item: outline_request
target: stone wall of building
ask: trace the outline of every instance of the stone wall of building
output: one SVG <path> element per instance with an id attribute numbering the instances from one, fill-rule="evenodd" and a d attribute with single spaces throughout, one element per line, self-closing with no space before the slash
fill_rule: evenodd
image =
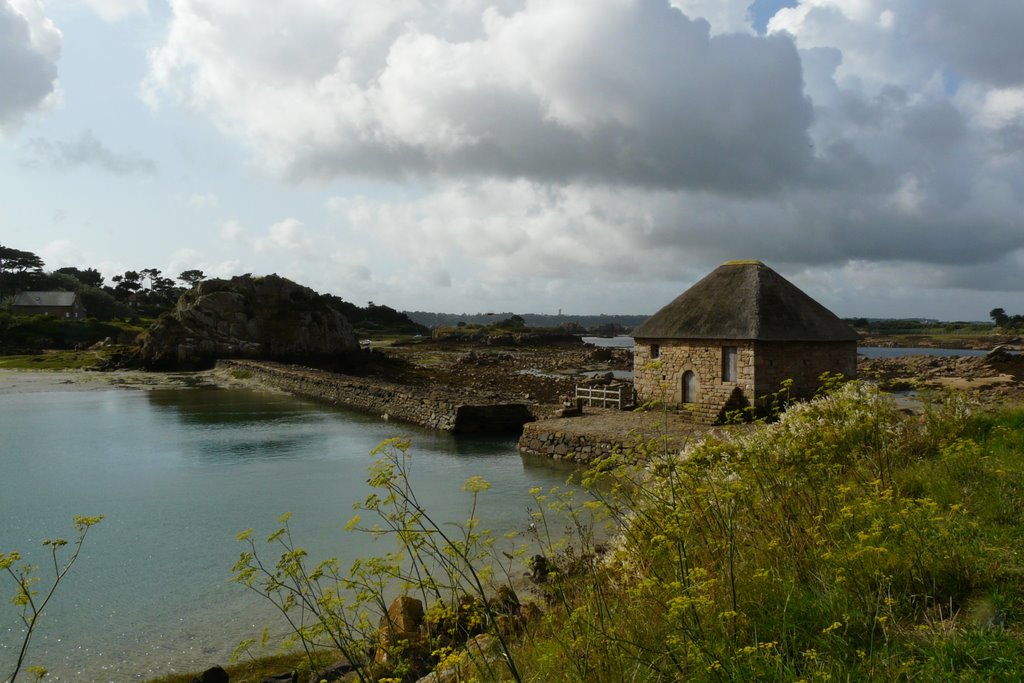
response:
<path id="1" fill-rule="evenodd" d="M 711 423 L 721 420 L 724 410 L 740 409 L 746 404 L 757 404 L 762 397 L 778 391 L 783 381 L 793 379 L 791 394 L 803 398 L 813 396 L 820 386 L 820 376 L 826 372 L 853 378 L 856 374 L 856 342 L 766 342 L 699 340 L 655 340 L 637 339 L 634 352 L 634 385 L 638 402 L 658 401 L 688 410 L 696 422 Z M 723 382 L 723 351 L 724 347 L 735 347 L 737 351 L 737 376 L 735 382 Z M 683 404 L 683 375 L 688 371 L 694 372 L 697 379 L 697 394 L 693 403 Z M 658 358 L 651 356 L 654 343 L 658 345 Z"/>
<path id="2" fill-rule="evenodd" d="M 754 347 L 755 363 L 754 367 L 755 385 L 755 396 L 760 397 L 778 391 L 782 382 L 788 379 L 794 380 L 791 392 L 795 397 L 806 398 L 813 396 L 820 386 L 820 376 L 824 373 L 841 374 L 848 378 L 855 378 L 857 350 L 855 341 L 838 342 L 756 342 Z"/>
<path id="3" fill-rule="evenodd" d="M 637 339 L 634 348 L 634 387 L 639 403 L 654 401 L 677 405 L 691 412 L 695 421 L 712 424 L 720 419 L 723 407 L 740 408 L 744 401 L 753 401 L 755 385 L 754 347 L 751 341 L 721 340 L 659 340 Z M 736 381 L 723 382 L 723 351 L 724 347 L 735 347 L 737 351 Z M 683 376 L 688 370 L 695 373 L 698 384 L 694 403 L 683 404 Z M 658 345 L 657 359 L 652 356 L 652 345 Z"/>
<path id="4" fill-rule="evenodd" d="M 476 401 L 470 396 L 455 396 L 437 388 L 414 387 L 266 361 L 222 360 L 217 362 L 217 368 L 231 372 L 244 373 L 259 382 L 297 396 L 361 411 L 438 430 L 458 432 L 505 432 L 518 431 L 524 423 L 534 419 L 527 405 L 519 403 L 495 403 L 484 400 Z"/>

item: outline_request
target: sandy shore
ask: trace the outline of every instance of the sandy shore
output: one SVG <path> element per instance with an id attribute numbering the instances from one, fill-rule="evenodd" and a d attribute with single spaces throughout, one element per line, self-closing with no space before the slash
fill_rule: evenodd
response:
<path id="1" fill-rule="evenodd" d="M 223 372 L 216 370 L 193 372 L 163 373 L 125 370 L 108 372 L 86 371 L 53 371 L 0 369 L 0 394 L 22 394 L 27 393 L 108 390 L 114 388 L 145 390 L 207 387 L 222 388 L 255 388 L 252 383 L 237 380 Z"/>

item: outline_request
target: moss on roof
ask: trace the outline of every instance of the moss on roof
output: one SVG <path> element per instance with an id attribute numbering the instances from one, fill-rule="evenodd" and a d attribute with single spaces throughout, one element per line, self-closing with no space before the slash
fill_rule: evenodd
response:
<path id="1" fill-rule="evenodd" d="M 830 311 L 773 270 L 759 261 L 730 261 L 718 267 L 635 329 L 632 336 L 638 339 L 707 339 L 775 341 L 853 341 L 859 338 L 857 333 Z"/>

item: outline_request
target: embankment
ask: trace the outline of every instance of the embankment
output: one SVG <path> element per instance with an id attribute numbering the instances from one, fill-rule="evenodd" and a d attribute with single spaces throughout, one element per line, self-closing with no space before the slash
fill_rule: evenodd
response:
<path id="1" fill-rule="evenodd" d="M 245 373 L 260 383 L 300 397 L 371 413 L 397 420 L 444 431 L 467 433 L 498 433 L 519 431 L 525 423 L 534 419 L 527 404 L 502 402 L 483 396 L 475 396 L 463 390 L 447 390 L 443 387 L 428 388 L 398 384 L 381 380 L 334 373 L 303 367 L 265 361 L 222 360 L 217 362 L 217 368 L 231 374 Z"/>
<path id="2" fill-rule="evenodd" d="M 663 448 L 680 449 L 694 438 L 699 438 L 715 428 L 693 423 L 681 415 L 651 412 L 623 411 L 587 407 L 581 416 L 546 419 L 525 424 L 518 445 L 521 453 L 584 464 L 618 453 L 630 458 L 638 449 Z"/>

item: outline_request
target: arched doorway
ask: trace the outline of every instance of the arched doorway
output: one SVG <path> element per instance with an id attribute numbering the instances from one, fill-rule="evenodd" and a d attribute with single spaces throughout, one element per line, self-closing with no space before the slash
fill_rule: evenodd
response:
<path id="1" fill-rule="evenodd" d="M 697 377 L 693 371 L 687 371 L 683 373 L 682 382 L 682 403 L 693 403 L 697 402 Z"/>

